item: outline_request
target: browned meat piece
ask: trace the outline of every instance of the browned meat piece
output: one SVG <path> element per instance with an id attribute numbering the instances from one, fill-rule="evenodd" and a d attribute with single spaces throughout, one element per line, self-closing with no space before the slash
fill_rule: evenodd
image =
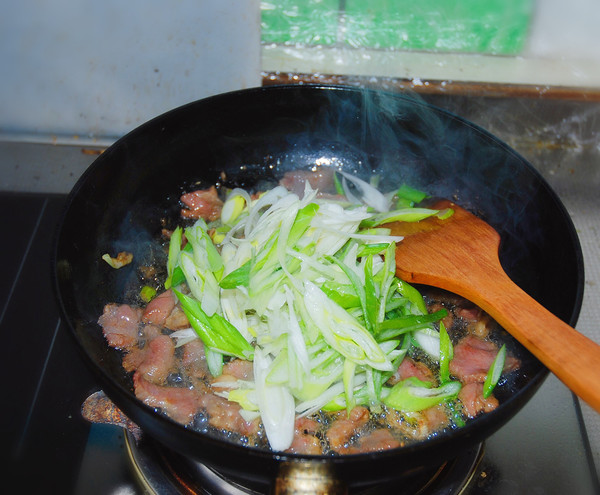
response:
<path id="1" fill-rule="evenodd" d="M 435 378 L 433 372 L 423 363 L 414 360 L 406 356 L 403 360 L 397 370 L 387 382 L 389 385 L 393 385 L 403 380 L 411 377 L 415 377 L 422 381 L 431 382 L 435 382 Z"/>
<path id="2" fill-rule="evenodd" d="M 216 187 L 212 186 L 207 189 L 195 191 L 182 195 L 180 199 L 185 206 L 181 211 L 181 216 L 190 219 L 195 219 L 202 218 L 207 221 L 214 221 L 220 218 L 223 204 L 222 200 L 218 196 Z"/>
<path id="3" fill-rule="evenodd" d="M 150 266 L 144 265 L 140 265 L 139 267 L 138 265 L 138 270 L 144 279 L 148 281 L 153 281 L 157 275 L 157 271 L 156 266 L 148 265 Z"/>
<path id="4" fill-rule="evenodd" d="M 127 305 L 109 304 L 104 307 L 104 310 L 98 321 L 99 325 L 103 328 L 104 335 L 109 345 L 117 349 L 127 349 L 136 345 L 139 338 L 139 329 L 141 314 L 141 310 Z"/>
<path id="5" fill-rule="evenodd" d="M 316 420 L 311 418 L 303 417 L 297 417 L 295 423 L 295 430 L 307 434 L 316 434 L 320 427 L 320 423 Z"/>
<path id="6" fill-rule="evenodd" d="M 148 345 L 142 348 L 136 347 L 129 349 L 127 353 L 123 357 L 122 363 L 123 367 L 127 372 L 131 372 L 137 370 L 144 360 L 148 351 Z"/>
<path id="7" fill-rule="evenodd" d="M 338 451 L 346 447 L 349 440 L 358 430 L 368 422 L 370 415 L 368 409 L 362 406 L 356 406 L 351 411 L 348 417 L 345 410 L 339 413 L 338 419 L 335 419 L 327 431 L 326 436 L 332 450 Z"/>
<path id="8" fill-rule="evenodd" d="M 149 302 L 143 313 L 142 321 L 146 323 L 151 323 L 158 326 L 164 326 L 167 319 L 175 307 L 177 300 L 175 295 L 172 290 L 169 289 L 160 294 Z"/>
<path id="9" fill-rule="evenodd" d="M 189 377 L 196 379 L 204 379 L 209 373 L 203 344 L 200 338 L 187 343 L 183 347 L 183 351 L 182 364 Z"/>
<path id="10" fill-rule="evenodd" d="M 143 338 L 147 342 L 151 341 L 152 340 L 158 336 L 162 334 L 161 328 L 158 327 L 154 325 L 148 324 L 143 326 L 142 333 Z"/>
<path id="11" fill-rule="evenodd" d="M 174 420 L 183 424 L 187 424 L 191 422 L 195 414 L 198 410 L 198 394 L 195 390 L 187 388 L 170 387 L 157 385 L 144 379 L 142 374 L 138 371 L 136 371 L 133 378 L 136 397 L 151 407 L 157 408 L 161 410 Z"/>
<path id="12" fill-rule="evenodd" d="M 322 444 L 319 438 L 315 436 L 316 433 L 320 425 L 317 421 L 309 418 L 302 417 L 296 419 L 295 426 L 295 434 L 291 446 L 286 452 L 310 455 L 318 455 L 322 454 Z"/>
<path id="13" fill-rule="evenodd" d="M 439 404 L 429 408 L 422 411 L 422 413 L 425 418 L 429 432 L 432 433 L 440 430 L 444 428 L 449 425 L 449 420 L 448 415 L 443 404 Z"/>
<path id="14" fill-rule="evenodd" d="M 444 405 L 440 404 L 418 412 L 407 413 L 388 408 L 385 413 L 385 422 L 391 426 L 394 430 L 398 431 L 401 435 L 410 439 L 419 440 L 425 439 L 432 434 L 443 429 L 450 424 L 447 412 Z"/>
<path id="15" fill-rule="evenodd" d="M 238 433 L 245 436 L 255 435 L 259 429 L 260 423 L 259 418 L 251 422 L 247 422 L 240 414 L 241 407 L 237 403 L 229 401 L 207 391 L 201 394 L 200 399 L 200 405 L 207 415 L 209 424 L 218 429 Z"/>
<path id="16" fill-rule="evenodd" d="M 465 306 L 456 308 L 456 313 L 458 317 L 462 318 L 468 322 L 472 322 L 478 319 L 481 313 L 481 311 L 478 307 L 470 305 Z"/>
<path id="17" fill-rule="evenodd" d="M 229 375 L 242 380 L 253 380 L 253 362 L 245 360 L 239 359 L 234 359 L 226 363 L 223 367 L 223 375 Z"/>
<path id="18" fill-rule="evenodd" d="M 491 394 L 487 399 L 483 399 L 483 383 L 474 383 L 476 382 L 464 385 L 459 393 L 458 397 L 463 405 L 463 410 L 466 415 L 470 417 L 474 417 L 483 412 L 487 413 L 493 411 L 499 404 L 498 400 Z"/>
<path id="19" fill-rule="evenodd" d="M 388 408 L 385 414 L 385 422 L 396 431 L 400 433 L 402 436 L 412 440 L 421 440 L 427 438 L 431 433 L 428 420 L 423 412 L 407 413 Z"/>
<path id="20" fill-rule="evenodd" d="M 463 319 L 466 323 L 466 327 L 467 331 L 475 336 L 483 339 L 488 337 L 491 327 L 492 320 L 486 313 L 476 306 L 466 307 L 458 308 L 456 311 L 457 316 Z"/>
<path id="21" fill-rule="evenodd" d="M 320 455 L 323 453 L 321 441 L 316 436 L 308 434 L 296 433 L 293 439 L 291 446 L 285 452 L 307 455 Z"/>
<path id="22" fill-rule="evenodd" d="M 484 382 L 488 371 L 499 350 L 497 346 L 492 342 L 480 339 L 472 335 L 468 335 L 459 342 L 454 348 L 454 357 L 450 362 L 449 369 L 451 374 L 457 377 L 463 384 L 477 382 Z M 519 360 L 511 356 L 507 355 L 504 368 L 504 372 L 508 372 L 518 368 L 520 364 Z"/>
<path id="23" fill-rule="evenodd" d="M 159 335 L 147 344 L 148 349 L 143 359 L 138 368 L 138 372 L 143 375 L 144 379 L 157 384 L 162 384 L 170 373 L 174 370 L 174 345 L 171 338 L 165 335 Z"/>
<path id="24" fill-rule="evenodd" d="M 179 305 L 176 305 L 173 310 L 165 320 L 165 327 L 174 330 L 178 330 L 188 328 L 190 327 L 190 323 L 185 314 Z"/>
<path id="25" fill-rule="evenodd" d="M 125 370 L 129 372 L 137 370 L 144 360 L 145 360 L 150 349 L 149 342 L 150 342 L 161 334 L 160 328 L 150 324 L 141 326 L 140 335 L 137 345 L 127 349 L 127 351 L 123 358 L 123 366 Z"/>
<path id="26" fill-rule="evenodd" d="M 434 312 L 444 308 L 448 310 L 448 315 L 442 320 L 447 330 L 451 329 L 456 322 L 462 322 L 465 326 L 467 332 L 481 338 L 487 338 L 491 329 L 493 321 L 485 312 L 471 302 L 455 294 L 437 289 L 430 289 L 427 292 L 431 301 L 428 305 L 429 312 Z"/>
<path id="27" fill-rule="evenodd" d="M 376 452 L 390 449 L 400 447 L 401 443 L 395 438 L 393 436 L 390 430 L 386 428 L 374 430 L 360 437 L 358 443 L 343 450 L 343 454 L 352 454 L 372 452 Z"/>
<path id="28" fill-rule="evenodd" d="M 220 390 L 228 388 L 229 384 L 238 380 L 253 380 L 253 363 L 246 360 L 234 359 L 223 365 L 222 374 L 216 377 L 212 380 L 212 387 Z"/>
<path id="29" fill-rule="evenodd" d="M 280 182 L 282 186 L 300 197 L 303 197 L 305 188 L 305 182 L 308 181 L 311 187 L 322 193 L 329 193 L 334 192 L 334 186 L 333 169 L 328 167 L 319 167 L 317 171 L 303 170 L 297 170 L 286 172 Z"/>

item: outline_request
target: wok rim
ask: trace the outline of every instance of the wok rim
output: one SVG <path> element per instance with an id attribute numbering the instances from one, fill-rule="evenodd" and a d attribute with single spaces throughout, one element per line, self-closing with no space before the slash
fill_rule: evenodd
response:
<path id="1" fill-rule="evenodd" d="M 57 265 L 62 231 L 68 219 L 70 209 L 78 194 L 96 170 L 104 165 L 108 151 L 116 149 L 135 136 L 186 109 L 210 101 L 214 102 L 234 96 L 268 92 L 296 91 L 303 87 L 308 91 L 337 91 L 357 93 L 365 91 L 390 95 L 433 110 L 468 127 L 520 161 L 523 167 L 534 176 L 536 183 L 543 187 L 567 225 L 568 232 L 564 232 L 573 248 L 577 267 L 577 288 L 568 324 L 574 327 L 579 317 L 582 305 L 585 279 L 583 253 L 574 225 L 566 208 L 556 193 L 537 169 L 519 153 L 487 130 L 449 111 L 426 102 L 414 99 L 404 94 L 340 85 L 316 84 L 283 84 L 237 90 L 212 96 L 187 103 L 167 111 L 138 126 L 117 140 L 86 169 L 69 192 L 55 230 L 51 254 L 51 275 L 55 298 L 64 323 L 73 338 L 84 361 L 99 379 L 111 399 L 119 397 L 114 403 L 135 421 L 137 412 L 126 403 L 130 399 L 156 422 L 180 430 L 183 434 L 193 436 L 201 444 L 222 448 L 244 455 L 250 454 L 258 459 L 280 462 L 291 461 L 317 461 L 346 466 L 363 463 L 367 460 L 379 460 L 413 455 L 436 449 L 439 445 L 463 439 L 472 444 L 483 440 L 499 429 L 517 413 L 534 395 L 548 375 L 548 369 L 542 365 L 534 377 L 495 410 L 480 417 L 461 428 L 449 431 L 441 435 L 398 448 L 377 452 L 337 456 L 309 455 L 275 452 L 236 444 L 190 429 L 159 413 L 136 398 L 132 390 L 128 390 L 93 359 L 85 345 L 78 337 L 76 329 L 76 319 L 69 311 L 62 296 L 62 288 Z M 511 411 L 507 420 L 498 421 L 498 417 Z"/>

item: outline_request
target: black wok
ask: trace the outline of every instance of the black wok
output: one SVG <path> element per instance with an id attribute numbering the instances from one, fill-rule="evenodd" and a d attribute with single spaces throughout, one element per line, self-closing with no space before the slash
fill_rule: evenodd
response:
<path id="1" fill-rule="evenodd" d="M 565 322 L 575 325 L 581 305 L 583 289 L 583 261 L 576 233 L 565 208 L 546 182 L 528 162 L 492 135 L 459 117 L 406 96 L 341 87 L 289 86 L 251 89 L 215 96 L 177 108 L 144 124 L 115 143 L 90 166 L 71 191 L 57 233 L 54 256 L 54 274 L 57 299 L 64 318 L 85 359 L 98 376 L 101 386 L 117 405 L 150 436 L 175 451 L 244 478 L 267 482 L 301 459 L 315 461 L 349 486 L 398 477 L 453 457 L 491 435 L 521 409 L 542 383 L 548 371 L 515 341 L 511 350 L 523 360 L 523 368 L 516 378 L 501 385 L 496 393 L 501 403 L 496 410 L 469 423 L 466 427 L 405 448 L 378 453 L 332 458 L 277 454 L 238 446 L 216 436 L 188 430 L 138 401 L 133 393 L 131 376 L 123 371 L 120 353 L 106 345 L 97 320 L 107 302 L 134 302 L 139 285 L 136 265 L 165 259 L 158 241 L 164 218 L 168 224 L 177 220 L 179 193 L 217 183 L 248 188 L 264 180 L 276 180 L 287 170 L 325 165 L 338 166 L 367 178 L 373 170 L 380 174 L 382 187 L 387 190 L 406 182 L 437 196 L 450 198 L 484 218 L 502 234 L 501 262 L 514 281 Z M 100 259 L 104 253 L 134 252 L 134 263 L 115 271 Z"/>

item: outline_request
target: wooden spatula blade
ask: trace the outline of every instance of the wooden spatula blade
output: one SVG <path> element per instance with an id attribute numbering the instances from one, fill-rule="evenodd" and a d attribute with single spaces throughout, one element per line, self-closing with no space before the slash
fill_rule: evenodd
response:
<path id="1" fill-rule="evenodd" d="M 408 282 L 436 286 L 459 294 L 477 304 L 481 302 L 478 291 L 470 290 L 475 276 L 481 277 L 486 274 L 494 278 L 498 270 L 502 271 L 498 258 L 498 251 L 500 243 L 500 236 L 492 227 L 469 212 L 449 200 L 440 200 L 429 207 L 440 210 L 451 208 L 454 212 L 452 216 L 442 220 L 434 216 L 419 222 L 396 222 L 385 225 L 391 228 L 392 234 L 404 236 L 404 240 L 396 248 L 396 266 L 398 276 Z"/>
<path id="2" fill-rule="evenodd" d="M 407 221 L 387 224 L 393 235 L 401 235 L 405 238 L 397 245 L 396 256 L 397 275 L 408 282 L 428 285 L 445 289 L 467 298 L 485 311 L 527 348 L 576 394 L 600 413 L 600 346 L 560 320 L 513 283 L 503 270 L 498 255 L 500 236 L 490 225 L 459 206 L 447 200 L 442 200 L 429 207 L 437 209 L 452 208 L 455 212 L 450 218 L 443 220 L 433 217 L 408 225 Z"/>

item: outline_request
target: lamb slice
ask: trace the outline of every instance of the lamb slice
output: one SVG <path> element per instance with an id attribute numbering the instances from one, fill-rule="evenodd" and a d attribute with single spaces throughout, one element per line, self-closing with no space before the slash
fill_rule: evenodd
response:
<path id="1" fill-rule="evenodd" d="M 415 377 L 424 382 L 435 382 L 435 378 L 433 372 L 423 363 L 416 361 L 409 357 L 405 357 L 394 374 L 390 377 L 387 383 L 393 385 L 401 381 L 411 377 Z"/>
<path id="2" fill-rule="evenodd" d="M 171 387 L 158 385 L 145 379 L 143 374 L 136 370 L 133 377 L 135 396 L 149 406 L 160 410 L 179 423 L 186 425 L 193 421 L 194 416 L 198 410 L 198 393 L 193 389 L 178 387 Z"/>
<path id="3" fill-rule="evenodd" d="M 123 368 L 127 371 L 130 372 L 137 370 L 147 357 L 147 355 L 150 351 L 150 346 L 147 344 L 161 334 L 161 329 L 154 325 L 149 324 L 143 325 L 140 325 L 139 339 L 136 345 L 127 349 L 122 361 Z"/>
<path id="4" fill-rule="evenodd" d="M 177 304 L 166 319 L 164 323 L 165 327 L 172 330 L 179 330 L 189 328 L 190 324 L 188 319 L 181 307 Z"/>
<path id="5" fill-rule="evenodd" d="M 192 219 L 202 218 L 207 221 L 214 221 L 220 218 L 223 205 L 222 201 L 218 196 L 215 186 L 211 186 L 210 188 L 202 190 L 198 190 L 182 195 L 180 198 L 185 207 L 181 210 L 181 216 L 185 218 Z"/>
<path id="6" fill-rule="evenodd" d="M 186 343 L 183 347 L 182 365 L 187 375 L 192 378 L 202 380 L 209 375 L 208 364 L 207 366 L 205 351 L 203 342 L 199 339 L 196 339 Z"/>
<path id="7" fill-rule="evenodd" d="M 286 452 L 309 455 L 318 455 L 322 454 L 322 444 L 316 433 L 320 426 L 320 423 L 313 419 L 304 417 L 297 417 L 295 423 L 295 430 L 292 444 Z"/>
<path id="8" fill-rule="evenodd" d="M 426 421 L 430 434 L 441 430 L 449 425 L 449 418 L 447 413 L 443 404 L 438 404 L 422 411 L 422 415 L 423 415 Z"/>
<path id="9" fill-rule="evenodd" d="M 246 421 L 240 414 L 241 407 L 236 403 L 214 394 L 208 391 L 200 394 L 200 406 L 206 413 L 210 425 L 218 429 L 236 433 L 246 436 L 254 435 L 258 433 L 260 425 L 259 418 L 250 422 Z"/>
<path id="10" fill-rule="evenodd" d="M 177 299 L 173 291 L 170 289 L 163 292 L 150 301 L 143 312 L 142 321 L 145 323 L 150 323 L 161 327 L 164 326 L 167 319 L 170 315 L 175 307 Z"/>
<path id="11" fill-rule="evenodd" d="M 116 304 L 112 303 L 105 306 L 102 314 L 99 318 L 98 323 L 102 327 L 104 336 L 110 346 L 117 349 L 130 349 L 138 344 L 139 336 L 139 331 L 142 313 L 141 309 L 124 304 Z"/>
<path id="12" fill-rule="evenodd" d="M 174 345 L 172 339 L 166 335 L 158 335 L 147 344 L 148 349 L 144 356 L 143 360 L 138 367 L 138 372 L 147 380 L 156 384 L 163 384 L 168 376 L 175 369 Z"/>
<path id="13" fill-rule="evenodd" d="M 233 384 L 240 380 L 248 381 L 253 379 L 253 363 L 250 361 L 239 359 L 234 359 L 224 364 L 221 375 L 214 377 L 211 383 L 211 386 L 218 391 L 229 388 Z"/>
<path id="14" fill-rule="evenodd" d="M 253 369 L 253 362 L 246 360 L 238 359 L 234 359 L 224 364 L 222 373 L 225 375 L 229 375 L 242 380 L 253 380 L 254 376 Z"/>
<path id="15" fill-rule="evenodd" d="M 466 323 L 466 328 L 467 332 L 482 339 L 488 337 L 493 325 L 493 321 L 487 313 L 486 313 L 478 307 L 473 305 L 473 306 L 460 307 L 455 310 L 457 316 L 463 319 Z"/>
<path id="16" fill-rule="evenodd" d="M 492 395 L 491 395 L 486 398 L 483 397 L 483 383 L 475 382 L 464 385 L 459 393 L 458 398 L 462 403 L 464 413 L 471 418 L 476 416 L 481 413 L 485 413 L 490 412 L 497 408 L 499 404 L 498 400 Z"/>
<path id="17" fill-rule="evenodd" d="M 499 350 L 495 343 L 481 339 L 472 335 L 466 335 L 454 348 L 454 356 L 449 365 L 450 373 L 455 376 L 464 384 L 476 382 L 484 382 L 487 374 Z M 507 355 L 503 371 L 508 372 L 512 371 L 520 366 L 520 362 L 517 358 Z"/>
<path id="18" fill-rule="evenodd" d="M 141 347 L 134 347 L 128 350 L 128 352 L 123 356 L 122 363 L 124 369 L 128 372 L 132 372 L 138 369 L 145 359 L 148 351 L 148 346 L 140 348 Z"/>
<path id="19" fill-rule="evenodd" d="M 386 428 L 378 428 L 360 437 L 357 444 L 350 446 L 344 450 L 343 454 L 351 454 L 375 452 L 396 448 L 402 445 L 392 434 L 391 430 Z"/>
<path id="20" fill-rule="evenodd" d="M 306 180 L 310 185 L 313 189 L 317 189 L 322 193 L 329 193 L 334 191 L 334 180 L 333 169 L 329 167 L 320 167 L 317 171 L 305 170 L 295 170 L 286 172 L 280 181 L 280 185 L 302 198 L 304 194 Z"/>
<path id="21" fill-rule="evenodd" d="M 333 421 L 326 433 L 326 437 L 332 450 L 339 451 L 345 448 L 350 439 L 357 431 L 360 428 L 366 424 L 370 418 L 370 414 L 368 409 L 362 406 L 355 406 L 347 417 L 345 410 L 341 412 L 338 418 Z"/>

